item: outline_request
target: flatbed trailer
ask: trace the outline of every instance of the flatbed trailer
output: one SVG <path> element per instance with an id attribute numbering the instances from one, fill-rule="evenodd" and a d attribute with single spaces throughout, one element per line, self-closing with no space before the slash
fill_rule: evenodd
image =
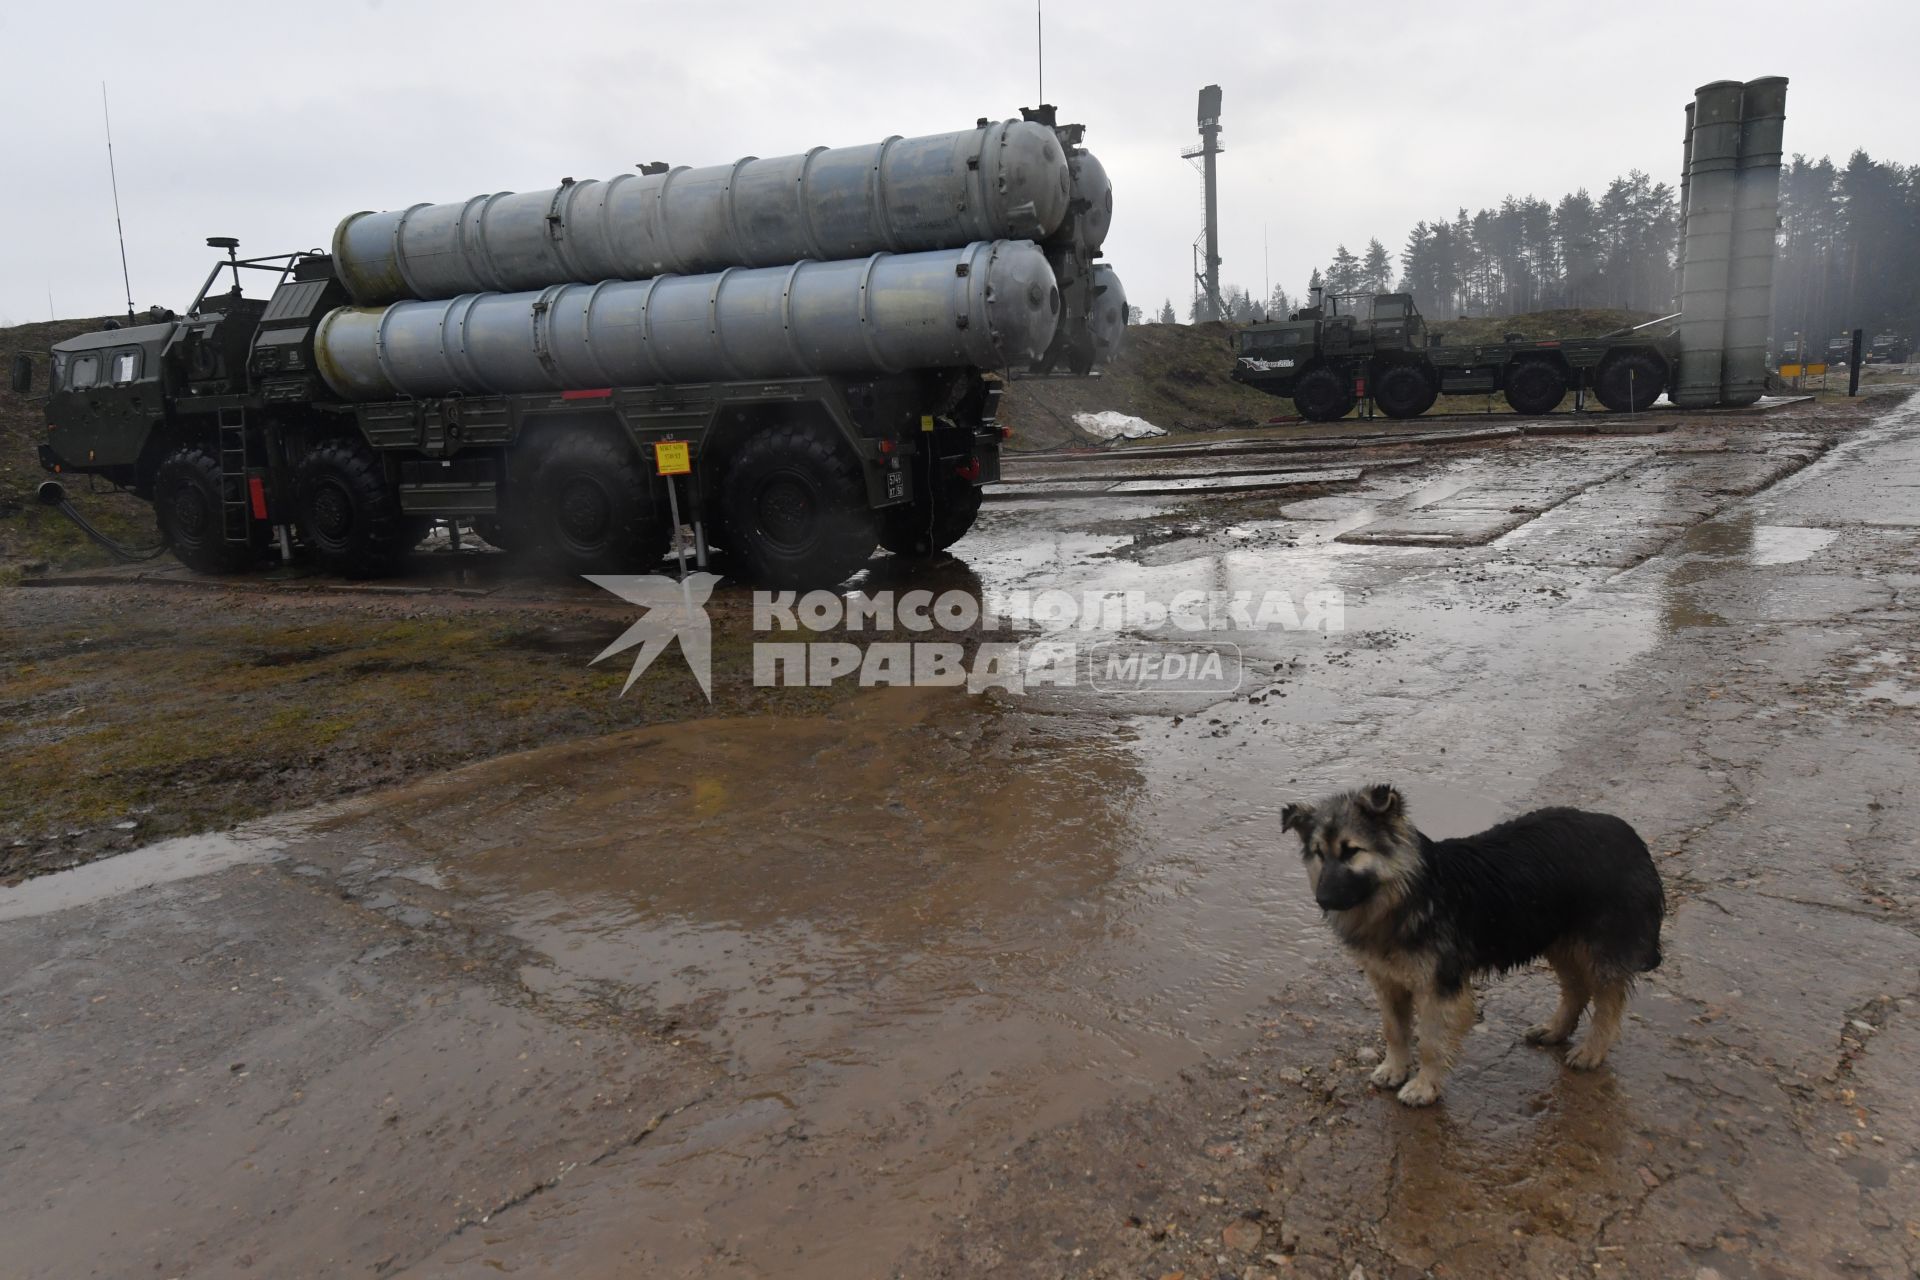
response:
<path id="1" fill-rule="evenodd" d="M 1644 411 L 1671 383 L 1679 356 L 1676 337 L 1649 332 L 1650 325 L 1600 337 L 1532 340 L 1515 334 L 1498 343 L 1434 345 L 1410 294 L 1363 295 L 1369 307 L 1364 317 L 1339 305 L 1355 295 L 1341 295 L 1297 312 L 1286 321 L 1252 325 L 1237 335 L 1234 379 L 1274 395 L 1292 399 L 1302 417 L 1315 421 L 1335 421 L 1369 400 L 1390 418 L 1412 418 L 1428 411 L 1440 395 L 1501 393 L 1516 413 L 1534 416 L 1550 412 L 1571 394 L 1580 401 L 1590 394 L 1611 411 Z"/>

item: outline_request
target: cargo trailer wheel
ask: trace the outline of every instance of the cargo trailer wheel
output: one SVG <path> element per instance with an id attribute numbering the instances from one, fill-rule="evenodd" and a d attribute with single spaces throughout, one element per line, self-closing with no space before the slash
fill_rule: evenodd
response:
<path id="1" fill-rule="evenodd" d="M 1506 374 L 1504 396 L 1515 414 L 1534 416 L 1547 414 L 1560 404 L 1568 389 L 1568 379 L 1565 369 L 1547 360 L 1530 359 L 1518 362 Z"/>
<path id="2" fill-rule="evenodd" d="M 1664 365 L 1652 355 L 1638 350 L 1611 355 L 1600 367 L 1594 385 L 1595 394 L 1606 409 L 1615 412 L 1637 412 L 1646 410 L 1665 388 L 1666 375 Z"/>
<path id="3" fill-rule="evenodd" d="M 1389 417 L 1399 419 L 1416 417 L 1430 409 L 1437 397 L 1436 383 L 1428 372 L 1415 364 L 1396 363 L 1387 365 L 1373 377 L 1372 387 L 1375 404 Z"/>
<path id="4" fill-rule="evenodd" d="M 830 440 L 801 426 L 785 425 L 752 435 L 739 447 L 728 468 L 721 499 L 731 549 L 745 560 L 755 580 L 774 586 L 824 586 L 842 581 L 869 558 L 879 537 L 858 461 Z"/>
<path id="5" fill-rule="evenodd" d="M 353 578 L 378 577 L 393 572 L 412 545 L 419 540 L 419 527 L 401 513 L 397 492 L 387 483 L 379 457 L 361 439 L 345 437 L 320 441 L 300 460 L 295 473 L 296 509 L 301 537 L 325 569 Z"/>
<path id="6" fill-rule="evenodd" d="M 235 573 L 248 567 L 260 548 L 253 521 L 248 520 L 249 541 L 237 544 L 225 541 L 223 511 L 227 490 L 216 455 L 203 445 L 182 446 L 162 461 L 155 475 L 152 500 L 160 533 L 181 562 L 197 572 L 217 574 Z M 231 495 L 237 501 L 244 495 L 235 493 Z"/>
<path id="7" fill-rule="evenodd" d="M 609 435 L 572 431 L 553 437 L 535 468 L 531 480 L 531 502 L 522 507 L 522 516 L 509 526 L 509 541 L 524 530 L 542 558 L 573 574 L 658 571 L 673 534 L 663 498 L 627 443 Z"/>
<path id="8" fill-rule="evenodd" d="M 931 502 L 926 492 L 917 493 L 914 502 L 880 510 L 879 544 L 894 555 L 906 557 L 925 557 L 948 549 L 970 530 L 978 516 L 983 500 L 981 488 L 952 470 L 951 461 L 933 478 Z"/>
<path id="9" fill-rule="evenodd" d="M 1352 410 L 1357 402 L 1350 379 L 1330 367 L 1322 366 L 1307 371 L 1296 380 L 1292 396 L 1296 408 L 1302 417 L 1312 421 L 1332 421 L 1343 417 Z"/>

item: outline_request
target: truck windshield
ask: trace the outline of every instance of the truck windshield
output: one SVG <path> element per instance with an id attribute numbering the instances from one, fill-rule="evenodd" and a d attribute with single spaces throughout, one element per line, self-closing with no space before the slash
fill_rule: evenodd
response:
<path id="1" fill-rule="evenodd" d="M 1278 330 L 1252 331 L 1240 333 L 1238 340 L 1239 348 L 1242 352 L 1268 348 L 1299 345 L 1302 340 L 1301 330 L 1293 328 Z"/>

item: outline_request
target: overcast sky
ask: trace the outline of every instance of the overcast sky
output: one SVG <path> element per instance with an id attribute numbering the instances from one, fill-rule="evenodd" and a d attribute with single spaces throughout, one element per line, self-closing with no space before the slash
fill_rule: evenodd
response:
<path id="1" fill-rule="evenodd" d="M 342 214 L 608 175 L 654 159 L 698 165 L 968 127 L 979 116 L 1008 117 L 1036 100 L 1035 5 L 1024 3 L 520 3 L 339 0 L 322 6 L 149 2 L 60 6 L 0 0 L 0 324 L 65 315 L 102 314 L 124 307 L 102 128 L 100 82 L 108 83 L 135 304 L 186 305 L 209 265 L 206 235 L 236 235 L 251 254 L 324 246 Z M 1045 93 L 1086 135 L 1114 179 L 1117 212 L 1107 252 L 1135 303 L 1152 310 L 1170 296 L 1184 319 L 1202 207 L 1200 178 L 1179 153 L 1195 142 L 1195 92 L 1209 81 L 1224 86 L 1223 279 L 1262 294 L 1268 277 L 1295 292 L 1342 240 L 1358 253 L 1375 234 L 1396 253 L 1414 221 L 1528 192 L 1549 199 L 1638 167 L 1677 184 L 1683 103 L 1709 79 L 1789 75 L 1787 151 L 1843 156 L 1856 147 L 1906 163 L 1920 162 L 1920 5 L 1508 3 L 1182 4 L 1147 0 L 1047 1 Z"/>

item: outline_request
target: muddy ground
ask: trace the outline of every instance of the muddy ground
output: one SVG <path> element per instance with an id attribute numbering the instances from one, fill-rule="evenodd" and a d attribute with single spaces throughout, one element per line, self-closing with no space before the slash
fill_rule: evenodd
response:
<path id="1" fill-rule="evenodd" d="M 1920 866 L 1914 858 L 1920 406 L 1892 397 L 1688 423 L 1672 432 L 1325 452 L 1379 462 L 1356 481 L 1226 497 L 998 499 L 936 583 L 976 590 L 1339 590 L 1343 629 L 1214 633 L 1240 646 L 1247 677 L 1231 695 L 754 689 L 742 598 L 716 595 L 716 713 L 677 665 L 615 699 L 623 672 L 584 664 L 626 625 L 621 609 L 542 588 L 374 597 L 322 590 L 234 593 L 155 583 L 8 590 L 6 832 L 18 874 L 144 845 L 0 890 L 0 1236 L 19 1275 L 1044 1275 L 1920 1275 L 1920 1116 L 1906 1087 L 1920 1034 Z M 1380 1039 L 1364 984 L 1323 932 L 1277 818 L 1286 800 L 1377 776 L 1400 781 L 1424 830 L 1450 836 L 1544 802 L 1620 811 L 1645 834 L 1669 888 L 1665 965 L 1642 986 L 1615 1057 L 1589 1076 L 1518 1040 L 1552 995 L 1544 969 L 1496 982 L 1441 1106 L 1415 1113 L 1365 1084 Z"/>
<path id="2" fill-rule="evenodd" d="M 741 592 L 718 601 L 715 678 L 711 701 L 683 665 L 661 664 L 621 697 L 631 652 L 590 665 L 637 614 L 631 606 L 591 586 L 515 585 L 496 555 L 484 555 L 479 569 L 455 570 L 440 562 L 462 558 L 421 553 L 419 575 L 468 595 L 293 580 L 227 589 L 174 568 L 125 570 L 153 576 L 158 585 L 137 585 L 117 575 L 79 576 L 85 587 L 30 587 L 0 595 L 0 884 L 69 867 L 171 836 L 210 830 L 547 742 L 699 717 L 824 708 L 854 691 L 848 687 L 773 691 L 752 686 L 747 600 Z"/>

